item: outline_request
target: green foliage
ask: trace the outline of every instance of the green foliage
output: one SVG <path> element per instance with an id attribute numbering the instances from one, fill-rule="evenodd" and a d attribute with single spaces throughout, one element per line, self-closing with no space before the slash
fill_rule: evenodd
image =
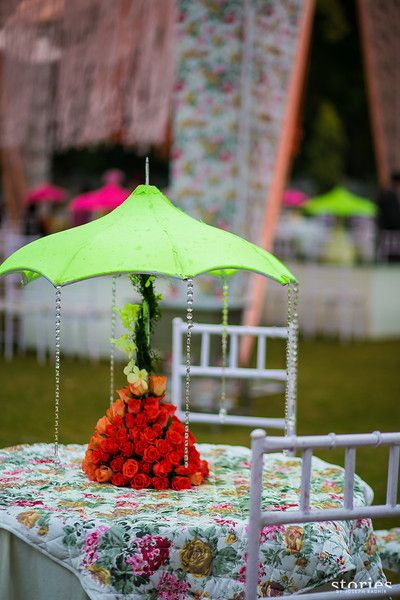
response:
<path id="1" fill-rule="evenodd" d="M 127 304 L 121 309 L 115 307 L 114 309 L 119 315 L 122 323 L 125 328 L 130 330 L 134 328 L 137 322 L 140 311 L 140 305 Z"/>
<path id="2" fill-rule="evenodd" d="M 119 314 L 122 324 L 129 332 L 116 339 L 112 338 L 110 341 L 119 349 L 128 355 L 130 362 L 127 364 L 133 366 L 136 364 L 140 370 L 145 369 L 149 374 L 153 371 L 157 357 L 151 347 L 151 338 L 155 323 L 160 317 L 159 301 L 162 299 L 162 295 L 155 293 L 154 285 L 155 277 L 146 275 L 132 275 L 130 278 L 133 285 L 142 298 L 141 304 L 127 304 L 121 309 L 115 308 L 115 311 Z M 134 353 L 136 353 L 136 360 L 133 360 Z"/>
<path id="3" fill-rule="evenodd" d="M 157 358 L 151 346 L 151 338 L 155 324 L 160 317 L 159 301 L 161 300 L 161 295 L 155 293 L 154 285 L 155 277 L 147 275 L 132 275 L 130 278 L 134 287 L 142 297 L 142 302 L 139 308 L 135 325 L 135 329 L 134 338 L 136 346 L 136 362 L 140 370 L 144 369 L 150 374 L 154 369 L 154 364 Z"/>
<path id="4" fill-rule="evenodd" d="M 326 41 L 332 43 L 340 41 L 350 33 L 350 26 L 342 4 L 339 0 L 318 0 L 316 6 L 317 13 L 321 18 L 321 31 Z"/>
<path id="5" fill-rule="evenodd" d="M 367 100 L 367 96 L 359 28 L 359 16 L 356 2 L 345 0 L 317 0 L 311 42 L 308 71 L 305 86 L 299 135 L 301 142 L 293 167 L 293 178 L 302 180 L 310 178 L 310 160 L 309 145 L 314 137 L 315 121 L 322 103 L 327 101 L 339 109 L 340 115 L 346 134 L 348 145 L 343 152 L 344 172 L 348 178 L 362 180 L 372 185 L 376 184 L 376 170 L 371 131 L 371 123 Z M 326 165 L 326 172 L 330 169 L 329 158 Z M 324 156 L 319 156 L 319 162 L 324 163 Z"/>
<path id="6" fill-rule="evenodd" d="M 122 308 L 113 307 L 115 311 L 119 314 L 122 324 L 128 331 L 128 333 L 122 335 L 118 338 L 111 338 L 110 342 L 123 352 L 127 354 L 130 359 L 133 357 L 134 353 L 137 349 L 134 339 L 134 335 L 136 324 L 137 324 L 141 308 L 139 304 L 127 304 Z"/>
<path id="7" fill-rule="evenodd" d="M 132 358 L 134 353 L 136 350 L 136 345 L 132 338 L 132 334 L 124 334 L 117 338 L 110 338 L 111 343 L 121 351 L 127 354 L 129 358 Z"/>
<path id="8" fill-rule="evenodd" d="M 326 101 L 321 103 L 313 125 L 307 150 L 308 168 L 309 173 L 315 184 L 318 192 L 324 191 L 342 182 L 344 175 L 344 164 L 347 141 L 345 131 L 340 117 L 334 105 Z"/>

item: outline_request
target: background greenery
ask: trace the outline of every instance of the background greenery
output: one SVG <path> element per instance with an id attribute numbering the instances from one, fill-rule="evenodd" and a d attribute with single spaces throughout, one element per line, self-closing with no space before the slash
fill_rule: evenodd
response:
<path id="1" fill-rule="evenodd" d="M 369 110 L 367 99 L 357 6 L 355 0 L 317 0 L 306 85 L 304 92 L 298 144 L 298 151 L 293 170 L 294 178 L 309 178 L 315 186 L 315 191 L 321 191 L 346 179 L 356 180 L 373 187 L 376 183 L 376 175 Z"/>

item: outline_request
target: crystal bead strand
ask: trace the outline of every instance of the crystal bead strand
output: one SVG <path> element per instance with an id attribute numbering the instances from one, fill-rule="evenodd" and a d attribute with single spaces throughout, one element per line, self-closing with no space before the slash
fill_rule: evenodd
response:
<path id="1" fill-rule="evenodd" d="M 296 431 L 296 418 L 297 396 L 297 377 L 298 355 L 298 345 L 299 323 L 298 307 L 299 291 L 299 287 L 297 283 L 293 283 L 292 286 L 292 324 L 293 324 L 291 361 L 292 365 L 292 371 L 291 375 L 292 385 L 292 396 L 291 401 L 289 404 L 289 417 L 288 419 L 289 433 L 293 435 Z"/>
<path id="2" fill-rule="evenodd" d="M 193 323 L 193 280 L 190 278 L 187 279 L 187 324 L 186 347 L 186 367 L 185 390 L 185 422 L 184 445 L 184 464 L 185 468 L 188 468 L 189 458 L 189 430 L 190 396 L 190 382 L 191 378 L 190 374 L 191 362 L 191 342 Z"/>
<path id="3" fill-rule="evenodd" d="M 290 435 L 295 432 L 296 412 L 297 380 L 298 332 L 298 284 L 290 284 L 288 291 L 288 331 L 286 355 L 287 363 L 287 380 L 285 394 L 285 435 Z"/>
<path id="4" fill-rule="evenodd" d="M 227 336 L 228 314 L 228 298 L 229 286 L 226 277 L 224 277 L 223 290 L 223 298 L 222 321 L 223 328 L 222 335 L 222 366 L 221 391 L 219 417 L 220 422 L 223 423 L 227 413 L 226 406 L 226 377 L 227 355 Z"/>
<path id="5" fill-rule="evenodd" d="M 60 391 L 60 358 L 61 324 L 61 286 L 56 286 L 55 299 L 55 306 L 56 310 L 55 317 L 55 401 L 54 424 L 54 454 L 57 461 L 59 461 L 59 413 Z"/>
<path id="6" fill-rule="evenodd" d="M 112 278 L 112 286 L 111 293 L 112 299 L 111 306 L 111 339 L 114 340 L 115 339 L 116 325 L 116 315 L 115 311 L 116 301 L 116 278 L 115 274 Z M 115 347 L 113 343 L 111 343 L 110 354 L 110 407 L 113 402 L 114 396 L 114 373 L 115 351 Z"/>
<path id="7" fill-rule="evenodd" d="M 288 415 L 289 393 L 289 375 L 290 353 L 290 331 L 292 316 L 292 294 L 291 285 L 289 284 L 287 291 L 287 329 L 286 352 L 286 377 L 285 396 L 284 419 L 285 424 L 284 435 L 286 436 L 288 433 Z"/>

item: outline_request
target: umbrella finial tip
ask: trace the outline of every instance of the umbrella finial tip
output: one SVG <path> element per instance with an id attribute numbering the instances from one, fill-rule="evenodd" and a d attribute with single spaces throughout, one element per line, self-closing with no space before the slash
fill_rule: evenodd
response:
<path id="1" fill-rule="evenodd" d="M 149 185 L 149 158 L 150 157 L 146 156 L 145 163 L 145 184 L 148 185 Z"/>

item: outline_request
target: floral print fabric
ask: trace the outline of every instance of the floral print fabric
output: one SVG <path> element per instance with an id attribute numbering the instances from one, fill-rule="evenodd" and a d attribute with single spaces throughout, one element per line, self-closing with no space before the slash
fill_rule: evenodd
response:
<path id="1" fill-rule="evenodd" d="M 243 600 L 244 592 L 250 465 L 249 448 L 200 444 L 198 448 L 211 467 L 208 483 L 190 490 L 178 491 L 132 490 L 88 481 L 80 468 L 85 446 L 69 445 L 60 447 L 61 468 L 52 459 L 52 447 L 46 443 L 0 450 L 0 525 L 74 570 L 90 598 L 103 600 L 157 598 L 168 600 L 207 598 L 214 600 Z M 356 580 L 384 580 L 375 537 L 369 519 L 350 522 L 329 522 L 298 525 L 264 527 L 261 534 L 259 588 L 261 596 L 275 595 L 313 588 L 338 577 L 352 577 Z M 301 460 L 278 454 L 266 455 L 263 500 L 263 509 L 290 510 L 297 505 L 300 488 Z M 311 504 L 316 507 L 341 506 L 343 498 L 343 470 L 314 457 L 313 462 Z M 355 478 L 355 504 L 363 505 L 372 499 L 372 491 L 361 479 Z"/>
<path id="2" fill-rule="evenodd" d="M 377 543 L 383 566 L 383 567 L 395 572 L 400 573 L 400 528 L 394 528 L 389 530 L 381 530 L 376 532 Z"/>
<path id="3" fill-rule="evenodd" d="M 304 4 L 301 0 L 222 0 L 180 0 L 177 28 L 177 59 L 174 107 L 174 145 L 172 153 L 171 198 L 189 214 L 212 225 L 229 230 L 259 244 L 266 201 L 273 176 L 288 94 L 288 88 L 298 44 L 299 30 Z M 198 286 L 205 296 L 217 294 L 219 287 L 213 278 L 200 278 Z M 240 278 L 234 278 L 231 292 L 240 301 Z"/>

